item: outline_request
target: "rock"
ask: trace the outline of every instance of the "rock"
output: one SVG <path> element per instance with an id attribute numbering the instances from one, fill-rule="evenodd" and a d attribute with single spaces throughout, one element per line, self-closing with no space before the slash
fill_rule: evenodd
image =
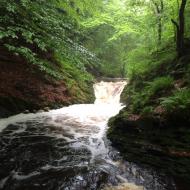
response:
<path id="1" fill-rule="evenodd" d="M 23 113 L 27 114 L 31 112 L 29 110 L 25 110 Z"/>
<path id="2" fill-rule="evenodd" d="M 45 111 L 41 109 L 37 111 L 37 113 L 41 113 Z"/>
<path id="3" fill-rule="evenodd" d="M 49 107 L 45 107 L 42 109 L 46 112 L 47 112 L 51 109 Z"/>
<path id="4" fill-rule="evenodd" d="M 189 147 L 190 129 L 187 124 L 182 126 L 182 122 L 175 122 L 176 124 L 165 118 L 152 116 L 143 116 L 139 117 L 132 115 L 127 115 L 121 112 L 120 114 L 113 118 L 109 122 L 110 127 L 107 134 L 113 145 L 120 151 L 122 156 L 128 161 L 134 162 L 138 164 L 156 168 L 158 170 L 163 171 L 174 177 L 180 178 L 189 181 L 190 179 L 189 172 L 190 174 L 190 167 L 186 167 L 190 165 L 189 152 Z M 157 110 L 160 111 L 160 109 Z M 177 118 L 177 116 L 174 117 Z"/>
<path id="5" fill-rule="evenodd" d="M 3 107 L 0 106 L 0 118 L 2 118 L 10 116 L 12 113 L 8 110 Z"/>

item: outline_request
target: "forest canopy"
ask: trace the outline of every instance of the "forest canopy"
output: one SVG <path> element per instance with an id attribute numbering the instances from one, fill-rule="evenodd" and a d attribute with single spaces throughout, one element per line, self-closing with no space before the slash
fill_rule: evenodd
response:
<path id="1" fill-rule="evenodd" d="M 97 67 L 102 75 L 113 77 L 129 77 L 139 70 L 139 72 L 145 70 L 152 61 L 152 54 L 159 54 L 164 60 L 174 56 L 175 50 L 179 57 L 185 52 L 185 47 L 183 47 L 190 35 L 190 22 L 187 22 L 190 17 L 190 2 L 187 0 L 172 0 L 168 1 L 164 0 L 89 0 L 53 0 L 49 1 L 43 0 L 36 1 L 26 0 L 1 0 L 0 5 L 0 34 L 1 44 L 11 51 L 26 58 L 30 63 L 38 65 L 40 69 L 54 76 L 58 75 L 50 66 L 47 59 L 43 55 L 50 51 L 55 56 L 70 60 L 71 63 L 82 69 L 88 68 Z"/>
<path id="2" fill-rule="evenodd" d="M 138 69 L 142 70 L 148 62 L 152 61 L 151 56 L 153 52 L 157 52 L 157 53 L 166 51 L 167 56 L 169 56 L 170 52 L 176 52 L 172 49 L 184 49 L 176 46 L 179 37 L 178 34 L 183 36 L 182 38 L 188 39 L 190 35 L 190 22 L 188 22 L 190 15 L 189 11 L 190 7 L 190 1 L 179 1 L 173 0 L 169 1 L 163 0 L 121 0 L 114 0 L 112 1 L 106 1 L 103 7 L 103 11 L 95 16 L 85 20 L 83 24 L 88 30 L 91 37 L 94 41 L 94 46 L 98 55 L 100 51 L 100 57 L 102 56 L 107 68 L 119 66 L 117 73 L 123 76 L 127 74 L 131 75 L 133 71 Z M 99 39 L 104 43 L 97 42 L 100 36 L 104 39 Z M 178 28 L 185 31 L 182 31 L 177 32 Z M 107 31 L 103 34 L 102 36 L 103 31 Z M 91 40 L 90 42 L 89 42 L 92 47 Z M 107 57 L 110 57 L 109 61 Z"/>

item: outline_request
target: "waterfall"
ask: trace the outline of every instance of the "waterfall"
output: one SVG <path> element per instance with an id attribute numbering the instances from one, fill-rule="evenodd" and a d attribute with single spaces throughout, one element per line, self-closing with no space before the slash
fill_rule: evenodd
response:
<path id="1" fill-rule="evenodd" d="M 124 88 L 127 83 L 125 81 L 119 82 L 105 82 L 101 81 L 103 82 L 97 83 L 94 86 L 95 98 L 96 96 L 95 104 L 100 104 L 104 103 L 111 104 L 119 104 L 120 102 L 120 96 Z"/>

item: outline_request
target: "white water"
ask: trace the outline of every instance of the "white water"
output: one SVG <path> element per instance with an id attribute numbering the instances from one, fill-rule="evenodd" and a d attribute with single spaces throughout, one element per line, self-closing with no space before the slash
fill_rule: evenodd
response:
<path id="1" fill-rule="evenodd" d="M 84 124 L 84 125 L 101 123 L 103 122 L 106 123 L 109 118 L 117 114 L 122 107 L 123 107 L 120 103 L 120 95 L 123 89 L 126 84 L 126 82 L 101 82 L 94 85 L 94 88 L 96 99 L 94 104 L 78 104 L 65 107 L 47 112 L 32 114 L 34 113 L 24 114 L 23 113 L 3 119 L 0 119 L 0 132 L 8 125 L 13 123 L 20 122 L 24 122 L 29 120 L 32 119 L 43 116 L 50 116 L 54 121 L 56 118 L 56 116 L 61 115 L 69 116 L 71 120 L 76 120 L 76 121 Z"/>
<path id="2" fill-rule="evenodd" d="M 65 161 L 71 162 L 74 171 L 76 166 L 82 167 L 86 166 L 90 168 L 95 166 L 94 174 L 97 174 L 96 167 L 99 170 L 104 171 L 110 175 L 110 181 L 115 181 L 115 180 L 123 183 L 124 184 L 113 189 L 126 189 L 130 190 L 143 189 L 143 188 L 130 183 L 128 183 L 127 175 L 131 172 L 132 178 L 130 181 L 134 181 L 138 179 L 142 185 L 145 182 L 142 176 L 136 172 L 136 168 L 132 166 L 131 168 L 122 164 L 122 162 L 114 162 L 109 155 L 109 147 L 105 145 L 104 139 L 109 118 L 117 114 L 123 106 L 120 103 L 120 96 L 122 91 L 126 84 L 124 80 L 123 82 L 101 82 L 94 85 L 96 100 L 94 104 L 83 104 L 73 105 L 59 109 L 41 113 L 31 114 L 21 114 L 0 120 L 0 133 L 10 124 L 15 124 L 20 127 L 10 130 L 11 134 L 7 138 L 23 138 L 27 137 L 35 139 L 41 135 L 47 137 L 54 138 L 58 140 L 61 139 L 67 142 L 68 146 L 71 151 L 76 150 L 76 156 L 77 160 L 74 162 L 72 161 L 73 157 L 70 157 L 70 152 L 54 161 L 59 164 L 54 165 L 50 162 L 47 164 L 43 165 L 29 173 L 20 173 L 14 170 L 9 174 L 13 179 L 22 180 L 42 175 L 44 172 L 58 169 L 58 170 L 72 167 Z M 80 151 L 83 149 L 88 150 L 90 153 L 89 157 L 84 150 L 85 161 L 80 161 Z M 80 173 L 75 176 L 75 180 L 82 182 L 86 175 L 81 176 Z M 4 186 L 7 181 L 8 177 L 0 180 L 0 189 Z M 31 123 L 38 131 L 26 133 L 31 126 Z M 144 176 L 148 176 L 147 183 L 151 182 L 152 178 L 149 174 Z M 78 188 L 75 183 L 70 189 L 84 189 L 82 188 Z M 43 127 L 45 131 L 40 131 Z M 21 142 L 21 148 L 23 145 L 21 140 Z M 125 175 L 120 175 L 121 172 Z M 32 158 L 30 156 L 31 161 L 32 163 Z M 57 148 L 56 144 L 55 148 Z"/>
<path id="3" fill-rule="evenodd" d="M 66 130 L 67 136 L 71 135 L 71 138 L 60 135 L 57 136 L 63 138 L 68 141 L 77 141 L 71 145 L 75 147 L 75 148 L 83 146 L 87 147 L 91 151 L 92 157 L 91 162 L 96 156 L 106 157 L 108 151 L 104 144 L 103 138 L 107 124 L 108 119 L 113 116 L 116 115 L 123 106 L 120 103 L 120 95 L 123 89 L 126 84 L 125 80 L 124 82 L 102 82 L 94 84 L 94 90 L 96 99 L 94 104 L 79 104 L 61 108 L 62 109 L 53 110 L 49 112 L 33 114 L 19 114 L 15 116 L 10 117 L 6 119 L 0 119 L 0 133 L 8 125 L 13 123 L 24 122 L 32 120 L 39 120 L 45 116 L 49 116 L 48 123 L 57 127 L 62 127 Z M 14 132 L 16 133 L 23 132 L 24 128 L 22 128 Z M 84 142 L 80 140 L 81 138 L 85 138 Z M 42 121 L 45 123 L 46 121 Z"/>

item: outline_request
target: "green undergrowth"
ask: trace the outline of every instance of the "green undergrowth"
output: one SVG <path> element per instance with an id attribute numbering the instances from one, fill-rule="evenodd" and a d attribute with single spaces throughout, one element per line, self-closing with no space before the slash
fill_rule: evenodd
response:
<path id="1" fill-rule="evenodd" d="M 93 76 L 89 73 L 88 73 L 84 67 L 82 68 L 78 67 L 77 68 L 75 64 L 71 62 L 73 60 L 66 59 L 61 56 L 62 55 L 57 54 L 56 53 L 55 58 L 58 63 L 60 67 L 59 69 L 60 75 L 65 82 L 66 85 L 70 94 L 74 99 L 75 102 L 77 103 L 92 102 L 94 101 L 93 90 L 93 80 L 94 80 Z"/>
<path id="2" fill-rule="evenodd" d="M 162 49 L 155 51 L 151 51 L 145 48 L 135 49 L 134 51 L 130 52 L 128 60 L 127 69 L 127 77 L 132 81 L 136 81 L 137 83 L 139 79 L 140 80 L 146 81 L 155 78 L 155 76 L 163 76 L 168 73 L 168 70 L 170 66 L 170 64 L 173 60 L 176 55 L 174 47 L 172 47 L 174 46 Z"/>
<path id="3" fill-rule="evenodd" d="M 168 97 L 161 98 L 161 105 L 165 107 L 168 111 L 170 111 L 181 108 L 182 109 L 186 109 L 190 107 L 190 89 L 185 88 L 183 89 L 182 89 L 174 91 L 172 95 Z"/>
<path id="4" fill-rule="evenodd" d="M 168 51 L 160 51 L 150 55 L 148 64 L 146 61 L 141 65 L 141 69 L 130 71 L 129 82 L 122 94 L 122 101 L 126 106 L 118 115 L 110 119 L 108 125 L 110 126 L 107 134 L 113 145 L 120 151 L 122 156 L 127 160 L 147 167 L 151 167 L 155 168 L 159 171 L 166 173 L 176 178 L 185 180 L 185 184 L 189 183 L 189 174 L 190 168 L 188 167 L 190 163 L 189 148 L 189 138 L 190 132 L 189 128 L 190 124 L 190 80 L 190 55 L 185 55 L 179 59 L 171 52 L 168 56 Z"/>
<path id="5" fill-rule="evenodd" d="M 148 63 L 144 62 L 141 66 L 141 69 L 130 71 L 131 73 L 129 76 L 129 83 L 124 90 L 122 94 L 122 101 L 127 105 L 127 109 L 129 113 L 136 114 L 153 113 L 155 109 L 159 106 L 163 107 L 166 111 L 170 112 L 174 111 L 178 109 L 188 109 L 190 106 L 189 102 L 190 92 L 189 90 L 190 72 L 189 66 L 190 60 L 189 56 L 185 56 L 178 61 L 175 57 L 175 53 L 162 51 L 153 53 Z"/>

